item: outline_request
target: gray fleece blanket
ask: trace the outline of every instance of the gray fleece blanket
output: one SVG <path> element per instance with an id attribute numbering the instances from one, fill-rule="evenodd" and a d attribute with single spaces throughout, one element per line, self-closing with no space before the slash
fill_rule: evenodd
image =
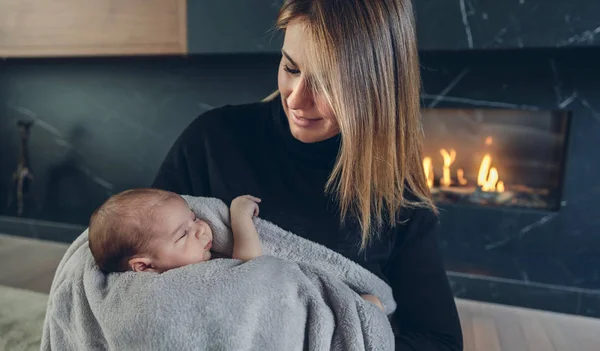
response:
<path id="1" fill-rule="evenodd" d="M 255 218 L 263 249 L 263 256 L 247 262 L 224 257 L 172 270 L 161 274 L 128 272 L 105 275 L 96 266 L 88 246 L 87 231 L 72 243 L 59 265 L 52 284 L 43 331 L 41 350 L 278 350 L 394 350 L 394 340 L 389 318 L 396 308 L 391 289 L 386 283 L 365 269 L 332 250 L 286 231 L 267 221 Z M 228 206 L 219 199 L 184 197 L 198 217 L 206 220 L 213 229 L 213 250 L 231 258 L 232 244 Z M 359 294 L 374 294 L 382 301 L 386 312 L 360 298 Z"/>

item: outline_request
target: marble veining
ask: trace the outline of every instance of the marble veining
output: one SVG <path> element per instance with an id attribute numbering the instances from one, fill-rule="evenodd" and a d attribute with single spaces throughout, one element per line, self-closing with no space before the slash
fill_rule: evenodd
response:
<path id="1" fill-rule="evenodd" d="M 436 106 L 441 101 L 445 98 L 447 94 L 451 92 L 451 90 L 466 76 L 469 71 L 468 67 L 462 70 L 462 71 L 458 76 L 454 78 L 450 84 L 441 92 L 436 97 L 427 107 L 432 108 Z"/>
<path id="2" fill-rule="evenodd" d="M 471 14 L 468 14 L 466 9 L 465 2 L 467 0 L 459 0 L 460 2 L 460 10 L 461 8 L 462 19 L 466 35 L 468 46 L 468 47 L 472 49 L 474 47 L 473 42 L 473 38 L 471 30 L 471 27 L 469 22 L 468 17 Z"/>
<path id="3" fill-rule="evenodd" d="M 545 224 L 558 216 L 558 213 L 552 213 L 552 214 L 545 216 L 538 220 L 524 227 L 519 231 L 520 237 L 521 238 L 532 230 Z"/>
<path id="4" fill-rule="evenodd" d="M 494 101 L 478 100 L 460 97 L 447 96 L 426 94 L 421 94 L 422 98 L 428 100 L 426 99 L 438 100 L 438 102 L 449 102 L 465 104 L 473 106 L 481 106 L 498 108 L 517 109 L 533 111 L 540 111 L 539 107 L 528 105 L 521 105 L 503 102 Z"/>
<path id="5" fill-rule="evenodd" d="M 582 43 L 593 44 L 595 43 L 596 35 L 600 34 L 600 26 L 596 27 L 598 28 L 590 29 L 578 34 L 558 43 L 557 46 L 565 46 L 570 45 L 576 43 Z"/>
<path id="6" fill-rule="evenodd" d="M 513 239 L 513 237 L 507 237 L 496 241 L 494 241 L 488 244 L 484 247 L 486 251 L 488 251 L 496 249 L 504 246 L 511 242 Z"/>
<path id="7" fill-rule="evenodd" d="M 577 99 L 578 95 L 577 91 L 575 91 L 570 96 L 563 100 L 564 101 L 559 102 L 558 107 L 561 109 L 563 109 L 567 107 L 573 102 Z"/>
<path id="8" fill-rule="evenodd" d="M 486 48 L 491 46 L 494 44 L 502 44 L 504 41 L 504 37 L 506 34 L 508 30 L 507 27 L 506 27 L 499 29 L 498 33 L 495 34 L 492 40 L 487 44 L 483 47 L 487 47 Z"/>
<path id="9" fill-rule="evenodd" d="M 562 256 L 551 256 L 536 254 L 535 251 L 518 255 L 508 253 L 508 248 L 497 251 L 490 251 L 479 254 L 466 253 L 462 255 L 452 254 L 447 257 L 447 268 L 454 273 L 479 275 L 483 280 L 488 278 L 493 280 L 497 278 L 536 284 L 549 285 L 555 287 L 575 287 L 600 293 L 600 268 L 598 268 L 599 259 L 589 254 Z M 510 250 L 519 247 L 518 243 L 512 243 Z"/>
<path id="10" fill-rule="evenodd" d="M 591 112 L 591 116 L 595 118 L 597 120 L 596 121 L 600 122 L 600 112 L 597 111 L 588 101 L 588 100 L 582 97 L 579 97 L 579 101 L 580 100 L 582 105 Z"/>
<path id="11" fill-rule="evenodd" d="M 549 289 L 567 292 L 589 294 L 596 295 L 600 296 L 600 291 L 596 289 L 588 289 L 558 285 L 532 282 L 524 282 L 520 280 L 511 279 L 496 277 L 484 277 L 474 274 L 463 273 L 457 272 L 449 272 L 448 275 L 451 278 L 465 278 L 484 281 L 488 284 L 497 284 L 501 283 L 508 284 L 529 286 L 533 287 Z"/>

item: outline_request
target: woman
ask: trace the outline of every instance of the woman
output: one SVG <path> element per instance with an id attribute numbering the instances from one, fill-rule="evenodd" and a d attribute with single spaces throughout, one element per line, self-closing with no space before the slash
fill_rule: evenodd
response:
<path id="1" fill-rule="evenodd" d="M 217 197 L 228 203 L 238 195 L 251 194 L 261 198 L 261 216 L 285 229 L 335 250 L 367 268 L 387 281 L 392 287 L 398 307 L 394 320 L 397 350 L 462 350 L 461 330 L 454 301 L 437 247 L 437 217 L 421 166 L 420 78 L 412 8 L 409 0 L 287 0 L 280 11 L 277 24 L 285 33 L 278 79 L 278 92 L 263 102 L 238 106 L 227 106 L 207 112 L 191 123 L 174 144 L 160 169 L 153 186 L 183 194 Z"/>

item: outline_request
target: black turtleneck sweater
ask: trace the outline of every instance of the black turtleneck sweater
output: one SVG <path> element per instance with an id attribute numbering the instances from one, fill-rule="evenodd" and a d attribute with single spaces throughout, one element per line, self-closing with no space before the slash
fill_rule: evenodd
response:
<path id="1" fill-rule="evenodd" d="M 279 99 L 271 102 L 222 107 L 203 114 L 190 124 L 176 141 L 163 163 L 152 186 L 186 195 L 216 197 L 229 204 L 236 196 L 250 194 L 261 198 L 260 215 L 284 229 L 325 246 L 360 264 L 388 282 L 392 288 L 398 306 L 393 321 L 396 337 L 396 350 L 462 350 L 462 335 L 456 308 L 437 246 L 437 218 L 431 211 L 424 209 L 405 210 L 400 217 L 408 221 L 392 230 L 384 229 L 363 253 L 359 255 L 360 233 L 356 224 L 350 221 L 341 228 L 337 207 L 332 198 L 324 192 L 326 182 L 334 164 L 340 143 L 339 136 L 318 143 L 302 143 L 293 137 Z"/>

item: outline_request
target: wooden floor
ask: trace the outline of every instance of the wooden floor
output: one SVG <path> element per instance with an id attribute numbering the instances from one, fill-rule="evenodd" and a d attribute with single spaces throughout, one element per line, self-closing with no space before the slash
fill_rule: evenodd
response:
<path id="1" fill-rule="evenodd" d="M 462 325 L 465 350 L 500 351 L 600 351 L 600 320 L 575 316 L 501 305 L 497 305 L 466 300 L 457 300 L 458 307 Z"/>
<path id="2" fill-rule="evenodd" d="M 10 286 L 44 293 L 48 293 L 50 288 L 54 273 L 59 263 L 67 248 L 67 245 L 48 241 L 36 240 L 4 235 L 0 235 L 0 275 L 0 285 Z"/>
<path id="3" fill-rule="evenodd" d="M 600 351 L 600 320 L 556 313 L 457 299 L 457 303 L 462 325 L 466 351 Z M 67 247 L 61 244 L 0 235 L 0 274 L 0 284 L 41 292 L 48 293 L 54 272 Z"/>

